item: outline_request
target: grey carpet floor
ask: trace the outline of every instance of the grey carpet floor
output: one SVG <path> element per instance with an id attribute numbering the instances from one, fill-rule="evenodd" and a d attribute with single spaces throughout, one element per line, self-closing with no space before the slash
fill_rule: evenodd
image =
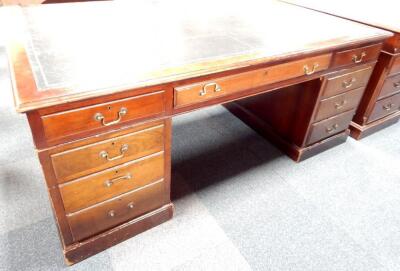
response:
<path id="1" fill-rule="evenodd" d="M 69 268 L 64 265 L 60 244 L 40 168 L 34 149 L 26 117 L 14 112 L 9 79 L 4 57 L 4 49 L 0 51 L 0 270 L 246 270 L 400 270 L 400 125 L 395 125 L 358 142 L 351 139 L 346 143 L 299 164 L 295 163 L 221 107 L 213 107 L 177 117 L 173 124 L 173 169 L 172 194 L 177 212 L 172 220 Z"/>

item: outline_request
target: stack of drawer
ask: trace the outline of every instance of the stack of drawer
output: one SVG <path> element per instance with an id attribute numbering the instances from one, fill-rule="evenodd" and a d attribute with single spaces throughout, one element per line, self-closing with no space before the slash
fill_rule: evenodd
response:
<path id="1" fill-rule="evenodd" d="M 368 123 L 369 123 L 399 111 L 400 107 L 400 56 L 394 60 L 392 65 L 389 70 L 388 75 L 382 86 L 378 99 L 368 119 Z"/>
<path id="2" fill-rule="evenodd" d="M 169 190 L 165 176 L 166 154 L 167 120 L 160 120 L 138 125 L 131 125 L 121 128 L 120 124 L 145 117 L 164 113 L 164 92 L 157 92 L 153 94 L 148 94 L 101 104 L 84 107 L 78 110 L 72 110 L 42 116 L 45 134 L 49 142 L 64 135 L 83 133 L 92 130 L 96 135 L 62 144 L 45 151 L 50 170 L 45 170 L 48 179 L 54 180 L 54 186 L 49 188 L 58 190 L 61 197 L 63 208 L 70 233 L 73 242 L 78 242 L 103 232 L 116 226 L 159 208 L 169 203 Z M 105 129 L 104 133 L 98 134 L 96 129 Z M 64 129 L 63 133 L 59 132 Z"/>
<path id="3" fill-rule="evenodd" d="M 357 107 L 364 92 L 365 87 L 372 72 L 372 67 L 367 67 L 362 69 L 350 72 L 345 74 L 335 75 L 331 77 L 326 77 L 324 84 L 323 82 L 321 99 L 313 118 L 313 122 L 310 129 L 307 141 L 307 145 L 309 145 L 343 131 L 347 129 L 355 113 Z"/>

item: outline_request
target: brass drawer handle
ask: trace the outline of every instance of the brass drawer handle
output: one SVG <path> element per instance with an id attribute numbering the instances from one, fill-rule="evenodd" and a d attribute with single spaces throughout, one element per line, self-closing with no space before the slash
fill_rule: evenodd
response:
<path id="1" fill-rule="evenodd" d="M 330 134 L 334 132 L 338 129 L 339 125 L 337 124 L 335 124 L 331 127 L 327 127 L 326 130 L 327 133 Z"/>
<path id="2" fill-rule="evenodd" d="M 383 105 L 383 109 L 387 111 L 389 111 L 396 105 L 392 103 L 390 103 L 386 105 Z"/>
<path id="3" fill-rule="evenodd" d="M 198 95 L 203 96 L 207 94 L 208 87 L 209 88 L 213 87 L 213 91 L 216 92 L 220 92 L 222 90 L 220 86 L 216 83 L 212 82 L 213 83 L 209 83 L 203 86 L 202 90 L 198 93 L 200 94 Z"/>
<path id="4" fill-rule="evenodd" d="M 359 63 L 362 62 L 363 59 L 366 55 L 365 51 L 364 53 L 363 51 L 358 59 L 357 55 L 353 55 L 352 57 L 352 61 L 355 63 Z"/>
<path id="5" fill-rule="evenodd" d="M 355 84 L 356 80 L 355 78 L 351 78 L 350 80 L 344 81 L 342 83 L 343 88 L 348 89 L 346 88 L 350 88 L 353 84 L 354 82 Z"/>
<path id="6" fill-rule="evenodd" d="M 308 66 L 309 65 L 304 65 L 303 70 L 304 68 L 304 73 L 307 75 L 311 75 L 316 72 L 316 70 L 319 66 L 319 64 L 318 63 L 314 63 L 312 69 L 310 70 Z"/>
<path id="7" fill-rule="evenodd" d="M 111 161 L 119 159 L 123 157 L 125 153 L 128 149 L 128 144 L 123 144 L 121 147 L 120 151 L 120 155 L 110 158 L 108 152 L 106 151 L 101 151 L 99 154 L 100 157 L 109 160 L 107 161 Z"/>
<path id="8" fill-rule="evenodd" d="M 393 86 L 396 88 L 399 88 L 400 86 L 400 82 L 396 82 L 394 84 L 393 82 Z"/>
<path id="9" fill-rule="evenodd" d="M 123 116 L 127 114 L 128 111 L 127 108 L 123 107 L 119 110 L 118 114 L 118 118 L 115 120 L 107 123 L 105 120 L 105 118 L 102 113 L 97 113 L 94 115 L 94 119 L 97 121 L 102 122 L 100 123 L 104 126 L 108 126 L 116 124 L 120 122 Z"/>
<path id="10" fill-rule="evenodd" d="M 107 187 L 111 187 L 115 182 L 123 180 L 128 180 L 132 178 L 132 176 L 129 172 L 127 175 L 121 176 L 105 181 L 104 184 Z"/>
<path id="11" fill-rule="evenodd" d="M 340 109 L 344 107 L 347 102 L 348 101 L 344 100 L 339 103 L 335 103 L 335 105 L 334 105 L 336 109 Z"/>

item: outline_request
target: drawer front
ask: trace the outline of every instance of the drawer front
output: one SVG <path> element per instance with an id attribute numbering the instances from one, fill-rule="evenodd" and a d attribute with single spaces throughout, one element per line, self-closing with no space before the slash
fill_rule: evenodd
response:
<path id="1" fill-rule="evenodd" d="M 174 88 L 174 107 L 180 107 L 201 102 L 240 91 L 258 87 L 280 81 L 302 76 L 327 69 L 329 66 L 331 54 L 327 54 L 301 60 L 290 62 L 292 63 L 283 64 L 261 69 L 254 71 L 246 72 L 235 75 L 223 77 L 212 80 L 196 83 Z"/>
<path id="2" fill-rule="evenodd" d="M 91 106 L 69 111 L 47 115 L 42 117 L 43 126 L 46 139 L 51 140 L 58 139 L 67 136 L 77 134 L 81 132 L 88 131 L 105 127 L 111 127 L 118 124 L 133 120 L 160 114 L 165 111 L 165 95 L 164 91 L 157 92 L 97 105 Z"/>
<path id="3" fill-rule="evenodd" d="M 309 138 L 306 144 L 312 144 L 326 138 L 343 131 L 347 129 L 354 115 L 355 111 L 351 109 L 351 111 L 346 112 L 331 118 L 312 124 Z"/>
<path id="4" fill-rule="evenodd" d="M 73 237 L 76 242 L 104 231 L 141 215 L 145 213 L 156 209 L 162 206 L 166 203 L 166 194 L 164 181 L 162 180 L 135 191 L 124 194 L 118 197 L 89 208 L 67 216 Z"/>
<path id="5" fill-rule="evenodd" d="M 379 43 L 378 45 L 374 45 L 348 50 L 336 53 L 334 57 L 332 65 L 335 67 L 355 64 L 360 63 L 358 64 L 369 62 L 367 61 L 372 61 L 377 59 L 380 53 L 381 49 L 381 45 Z"/>
<path id="6" fill-rule="evenodd" d="M 389 75 L 391 75 L 395 74 L 400 73 L 400 56 L 398 56 L 394 59 L 391 69 L 390 67 Z"/>
<path id="7" fill-rule="evenodd" d="M 327 80 L 326 86 L 323 93 L 323 97 L 325 98 L 340 94 L 360 87 L 366 86 L 369 80 L 370 76 L 372 72 L 372 67 L 368 67 L 368 68 L 335 77 L 329 78 Z"/>
<path id="8" fill-rule="evenodd" d="M 155 181 L 162 179 L 164 176 L 164 153 L 162 152 L 157 154 L 127 163 L 77 180 L 60 185 L 59 189 L 62 197 L 66 213 L 72 213 L 95 204 L 141 187 Z"/>
<path id="9" fill-rule="evenodd" d="M 400 91 L 400 74 L 390 77 L 388 77 L 385 81 L 382 87 L 379 98 L 385 97 Z"/>
<path id="10" fill-rule="evenodd" d="M 315 121 L 319 121 L 353 109 L 357 107 L 362 96 L 365 88 L 362 87 L 357 89 L 323 100 L 320 102 L 318 111 L 316 116 Z"/>
<path id="11" fill-rule="evenodd" d="M 377 102 L 368 120 L 368 122 L 370 122 L 384 117 L 390 114 L 397 112 L 400 108 L 400 94 L 397 94 L 381 100 Z"/>
<path id="12" fill-rule="evenodd" d="M 51 159 L 56 177 L 57 177 L 58 183 L 62 183 L 96 172 L 145 156 L 162 151 L 164 148 L 164 126 L 160 125 L 140 131 L 110 139 L 74 149 L 51 155 Z"/>

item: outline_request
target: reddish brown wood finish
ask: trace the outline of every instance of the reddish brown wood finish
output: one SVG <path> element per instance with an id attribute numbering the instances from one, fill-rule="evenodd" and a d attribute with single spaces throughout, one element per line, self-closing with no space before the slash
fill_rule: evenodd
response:
<path id="1" fill-rule="evenodd" d="M 108 233 L 113 236 L 120 234 L 107 228 L 119 229 L 119 224 L 169 202 L 171 159 L 170 155 L 171 116 L 217 103 L 221 103 L 251 96 L 247 101 L 253 111 L 252 116 L 260 122 L 263 129 L 254 128 L 266 135 L 297 162 L 346 141 L 347 131 L 337 133 L 327 138 L 314 131 L 318 129 L 311 125 L 318 114 L 318 106 L 321 102 L 323 90 L 329 89 L 330 93 L 339 93 L 343 90 L 335 89 L 336 83 L 330 83 L 329 79 L 346 75 L 359 78 L 364 83 L 369 75 L 368 69 L 374 62 L 365 63 L 368 65 L 352 64 L 335 68 L 330 67 L 309 75 L 304 74 L 304 59 L 294 59 L 288 62 L 275 63 L 271 66 L 261 66 L 225 72 L 210 76 L 178 81 L 171 85 L 165 85 L 119 93 L 102 97 L 70 103 L 55 107 L 49 107 L 27 113 L 37 146 L 47 146 L 39 153 L 45 174 L 65 251 L 66 261 L 72 263 L 96 252 L 97 237 Z M 81 182 L 90 174 L 97 176 L 106 174 L 105 170 L 160 151 L 164 153 L 164 174 L 162 202 L 154 201 L 154 197 L 143 197 L 144 204 L 138 213 L 130 214 L 126 212 L 115 223 L 106 219 L 103 214 L 110 208 L 101 208 L 96 206 L 108 206 L 106 202 L 113 202 L 118 210 L 125 210 L 126 201 L 118 199 L 140 187 L 124 187 L 124 192 L 118 191 L 107 194 L 96 194 L 95 198 L 87 197 L 83 200 L 63 200 L 66 196 L 63 189 L 68 183 Z M 125 95 L 143 95 L 152 92 L 159 93 L 160 88 L 165 90 L 164 105 L 164 113 L 150 117 L 133 119 L 117 125 L 103 128 L 94 132 L 88 128 L 77 133 L 54 140 L 46 138 L 44 116 L 52 116 L 67 115 L 86 107 L 90 109 L 119 99 L 130 99 Z M 184 106 L 173 109 L 172 88 L 178 90 L 182 87 L 194 86 L 215 80 L 220 83 L 220 78 L 235 78 L 236 73 L 263 74 L 267 70 L 272 79 L 253 78 L 249 88 L 243 83 L 236 93 L 228 90 L 227 95 L 217 96 L 201 102 L 191 102 Z M 99 153 L 104 150 L 112 157 L 120 155 L 120 147 L 124 144 L 130 144 L 135 155 L 131 155 L 127 151 L 123 158 L 114 161 L 97 164 L 93 161 L 101 161 Z M 281 69 L 275 69 L 275 65 L 295 68 L 296 72 L 302 67 L 302 75 L 293 78 L 284 74 Z M 136 220 L 141 230 L 135 226 L 135 234 L 151 226 L 141 224 L 140 217 Z M 345 130 L 348 121 L 339 117 L 341 130 Z M 78 240 L 85 243 L 86 252 L 79 252 L 83 247 L 76 245 Z M 337 96 L 362 92 L 362 87 Z M 112 243 L 102 243 L 100 250 L 109 247 Z M 143 170 L 146 178 L 152 179 L 152 175 Z M 157 122 L 148 122 L 155 117 L 162 117 Z M 309 140 L 311 134 L 314 138 L 316 133 L 321 141 L 315 139 Z M 229 88 L 237 85 L 228 83 Z M 318 55 L 311 59 L 321 59 Z M 327 54 L 322 54 L 324 61 Z M 351 101 L 358 102 L 355 97 Z M 245 99 L 238 103 L 246 103 Z M 92 136 L 100 131 L 100 135 Z M 144 206 L 152 206 L 149 210 Z M 91 185 L 88 189 L 96 187 Z M 121 140 L 132 138 L 127 141 Z"/>
<path id="2" fill-rule="evenodd" d="M 138 189 L 113 198 L 109 200 L 80 211 L 66 215 L 70 226 L 74 241 L 79 241 L 93 235 L 101 233 L 105 230 L 146 213 L 154 210 L 168 203 L 169 198 L 165 196 L 170 193 L 165 190 L 165 185 L 163 179 L 154 183 L 142 187 Z"/>
<path id="3" fill-rule="evenodd" d="M 398 82 L 397 79 L 398 77 L 396 73 L 397 69 L 396 62 L 398 56 L 386 52 L 382 52 L 379 57 L 378 62 L 371 76 L 370 80 L 352 123 L 350 127 L 352 131 L 351 134 L 354 138 L 359 139 L 378 131 L 381 129 L 397 122 L 398 118 L 396 114 L 390 114 L 396 112 L 394 105 L 391 110 L 383 110 L 382 106 L 384 102 L 380 101 L 397 92 L 394 84 Z"/>
<path id="4" fill-rule="evenodd" d="M 240 104 L 235 102 L 224 105 L 232 113 L 260 134 L 265 137 L 277 146 L 282 151 L 296 162 L 302 161 L 320 153 L 333 147 L 346 142 L 350 130 L 348 130 L 311 145 L 310 146 L 300 147 L 284 139 L 285 138 L 275 132 L 276 129 L 272 127 L 268 123 Z"/>
<path id="5" fill-rule="evenodd" d="M 313 124 L 312 124 L 309 137 L 306 144 L 312 144 L 321 140 L 329 137 L 338 133 L 342 132 L 348 128 L 351 121 L 354 115 L 355 111 L 356 110 L 352 110 L 341 114 Z"/>
<path id="6" fill-rule="evenodd" d="M 336 54 L 333 61 L 332 65 L 336 67 L 339 66 L 354 64 L 362 64 L 376 59 L 379 55 L 382 45 L 378 44 L 380 45 L 375 45 L 359 48 L 343 51 Z"/>
<path id="7" fill-rule="evenodd" d="M 326 86 L 323 92 L 323 98 L 327 98 L 333 96 L 355 89 L 361 87 L 366 86 L 373 69 L 372 67 L 368 67 L 357 71 L 335 77 L 329 78 L 327 80 Z"/>
<path id="8" fill-rule="evenodd" d="M 388 115 L 392 114 L 396 112 L 400 109 L 400 94 L 395 94 L 397 95 L 394 95 L 378 101 L 375 106 L 369 118 L 370 123 L 371 122 L 384 117 Z"/>
<path id="9" fill-rule="evenodd" d="M 164 153 L 160 152 L 141 159 L 135 160 L 113 168 L 97 173 L 60 185 L 60 191 L 63 201 L 66 213 L 72 213 L 95 204 L 135 189 L 139 188 L 164 177 Z"/>
<path id="10" fill-rule="evenodd" d="M 360 139 L 377 131 L 397 122 L 398 116 L 395 111 L 388 110 L 393 114 L 384 114 L 381 109 L 381 100 L 398 92 L 391 86 L 395 80 L 394 76 L 400 72 L 400 27 L 398 17 L 396 12 L 382 12 L 386 9 L 396 10 L 398 6 L 398 2 L 392 1 L 369 1 L 362 3 L 363 7 L 361 12 L 354 12 L 354 7 L 360 4 L 356 1 L 349 2 L 341 1 L 332 1 L 326 2 L 314 0 L 282 0 L 285 2 L 336 16 L 393 32 L 393 36 L 385 39 L 379 59 L 358 109 L 351 124 L 351 136 L 357 139 Z"/>
<path id="11" fill-rule="evenodd" d="M 397 123 L 399 121 L 400 117 L 400 110 L 399 112 L 389 115 L 388 116 L 366 125 L 361 126 L 354 122 L 351 123 L 351 136 L 356 139 L 359 140 L 376 132 L 380 130 L 390 126 Z"/>
<path id="12" fill-rule="evenodd" d="M 400 74 L 399 74 L 387 78 L 384 83 L 381 90 L 379 97 L 379 99 L 387 97 L 397 93 L 400 92 Z"/>
<path id="13" fill-rule="evenodd" d="M 315 121 L 319 121 L 333 116 L 344 112 L 356 108 L 363 94 L 365 88 L 362 87 L 357 89 L 332 97 L 325 99 L 320 102 L 318 111 L 315 118 Z"/>
<path id="14" fill-rule="evenodd" d="M 180 107 L 226 95 L 230 93 L 246 90 L 259 87 L 276 82 L 282 81 L 293 78 L 303 76 L 307 73 L 311 74 L 325 70 L 328 68 L 331 60 L 331 54 L 324 55 L 308 58 L 288 63 L 278 65 L 262 69 L 231 76 L 219 78 L 216 80 L 212 80 L 179 87 L 175 87 L 174 104 L 175 107 Z"/>
<path id="15" fill-rule="evenodd" d="M 97 105 L 50 114 L 42 116 L 44 135 L 47 141 L 53 141 L 64 137 L 78 134 L 87 131 L 93 133 L 113 122 L 117 122 L 112 126 L 129 121 L 159 116 L 165 112 L 165 105 L 166 103 L 164 91 L 160 91 L 115 101 Z M 97 115 L 104 119 L 95 120 Z M 120 112 L 127 112 L 120 116 Z"/>
<path id="16" fill-rule="evenodd" d="M 119 243 L 158 225 L 171 219 L 173 215 L 174 209 L 172 204 L 168 204 L 154 211 L 129 221 L 100 234 L 81 242 L 79 242 L 65 248 L 64 255 L 67 265 L 71 265 L 81 261 Z"/>
<path id="17" fill-rule="evenodd" d="M 164 126 L 159 126 L 151 127 L 144 130 L 102 141 L 82 147 L 71 149 L 58 153 L 52 154 L 51 159 L 58 182 L 63 183 L 67 181 L 121 164 L 135 159 L 149 155 L 163 150 L 164 130 Z M 102 156 L 102 153 L 106 153 L 107 157 Z"/>
<path id="18" fill-rule="evenodd" d="M 337 115 L 325 121 L 320 118 L 325 109 L 324 100 L 334 99 L 336 94 L 346 96 L 363 91 L 363 82 L 367 81 L 369 75 L 368 68 L 374 65 L 376 52 L 381 46 L 382 39 L 391 36 L 385 32 L 338 20 L 337 24 L 355 27 L 344 35 L 336 33 L 326 38 L 326 31 L 321 37 L 308 34 L 313 28 L 303 32 L 304 39 L 297 40 L 281 34 L 279 44 L 285 44 L 285 40 L 292 42 L 291 47 L 277 46 L 271 55 L 270 47 L 253 53 L 246 52 L 228 57 L 222 55 L 202 62 L 188 57 L 187 63 L 162 70 L 155 70 L 128 85 L 79 92 L 66 88 L 42 90 L 37 89 L 23 41 L 20 36 L 23 13 L 19 11 L 8 15 L 15 15 L 16 33 L 9 46 L 10 65 L 13 76 L 15 100 L 17 109 L 27 113 L 35 144 L 38 150 L 64 250 L 66 262 L 72 264 L 77 262 L 171 218 L 173 207 L 170 201 L 171 171 L 171 118 L 175 115 L 213 105 L 243 99 L 226 106 L 258 131 L 268 137 L 297 162 L 345 141 L 348 135 L 346 128 L 347 116 Z M 137 184 L 116 186 L 107 193 L 103 190 L 104 177 L 115 176 L 115 170 L 134 170 L 140 167 L 140 180 Z M 100 126 L 99 121 L 93 121 L 95 113 L 101 113 L 107 122 L 115 119 L 122 106 L 128 109 L 119 122 L 109 126 Z M 334 79 L 345 76 L 357 77 L 359 86 L 342 90 Z M 318 131 L 322 125 L 335 124 L 332 120 L 339 122 L 338 132 L 327 138 Z M 147 167 L 140 163 L 158 155 L 160 160 Z M 212 84 L 206 87 L 206 95 L 198 96 L 207 83 L 218 83 L 220 91 Z M 343 111 L 333 113 L 328 110 L 325 118 Z M 90 189 L 97 189 L 93 195 L 88 196 Z M 353 96 L 351 105 L 356 104 L 358 100 Z M 128 144 L 128 149 L 121 150 L 124 144 Z M 316 15 L 308 12 L 304 12 L 311 17 Z M 361 60 L 361 52 L 367 53 Z M 315 119 L 320 119 L 322 123 L 315 123 Z M 268 36 L 269 43 L 275 40 Z"/>
<path id="19" fill-rule="evenodd" d="M 389 66 L 389 69 L 388 76 L 390 76 L 394 74 L 400 73 L 400 55 L 395 55 L 397 56 L 393 56 L 393 58 L 391 66 Z"/>
<path id="20" fill-rule="evenodd" d="M 88 144 L 90 144 L 137 132 L 154 127 L 159 127 L 161 124 L 164 129 L 164 136 L 166 140 L 163 140 L 164 156 L 165 154 L 164 165 L 164 181 L 165 191 L 170 191 L 170 172 L 171 168 L 170 151 L 170 146 L 171 120 L 169 119 L 152 121 L 144 124 L 135 125 L 128 128 L 122 129 L 115 131 L 111 130 L 98 136 L 79 140 L 71 143 L 60 145 L 54 148 L 39 151 L 39 156 L 51 198 L 52 207 L 56 216 L 57 224 L 59 229 L 60 235 L 65 251 L 69 251 L 73 254 L 74 247 L 75 247 L 69 224 L 66 217 L 66 213 L 60 190 L 51 159 L 52 154 L 66 151 L 72 148 L 77 148 L 84 147 Z M 89 243 L 84 246 L 88 247 L 95 251 L 104 249 L 110 246 L 110 244 L 104 244 L 104 248 L 94 248 L 92 244 Z M 135 227 L 137 235 L 139 228 L 147 229 L 150 225 L 147 223 L 139 227 L 140 228 Z M 169 192 L 166 192 L 165 197 L 169 199 Z M 66 258 L 66 262 L 73 262 L 73 260 Z M 92 255 L 94 252 L 87 251 L 88 255 Z M 115 236 L 116 232 L 112 232 L 112 236 Z M 157 224 L 152 224 L 153 226 Z"/>

